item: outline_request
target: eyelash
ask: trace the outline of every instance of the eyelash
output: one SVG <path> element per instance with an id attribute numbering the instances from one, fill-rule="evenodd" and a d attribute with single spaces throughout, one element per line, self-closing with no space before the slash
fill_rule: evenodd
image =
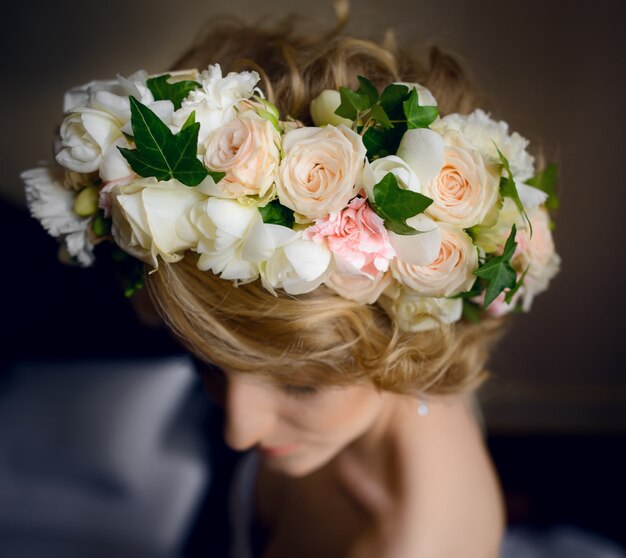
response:
<path id="1" fill-rule="evenodd" d="M 302 397 L 311 396 L 317 393 L 317 388 L 310 386 L 287 385 L 283 385 L 283 390 L 287 393 L 295 396 Z"/>

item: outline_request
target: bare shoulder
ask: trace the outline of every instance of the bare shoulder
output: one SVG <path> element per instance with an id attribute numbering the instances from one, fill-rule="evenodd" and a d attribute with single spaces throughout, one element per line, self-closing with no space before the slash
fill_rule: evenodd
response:
<path id="1" fill-rule="evenodd" d="M 475 402 L 471 396 L 447 396 L 429 400 L 429 413 L 422 417 L 413 411 L 402 425 L 399 439 L 412 472 L 409 478 L 411 485 L 408 489 L 415 491 L 415 506 L 412 517 L 418 535 L 416 539 L 420 551 L 414 555 L 432 558 L 462 556 L 469 558 L 494 558 L 498 556 L 505 525 L 505 514 L 500 483 L 485 443 Z"/>

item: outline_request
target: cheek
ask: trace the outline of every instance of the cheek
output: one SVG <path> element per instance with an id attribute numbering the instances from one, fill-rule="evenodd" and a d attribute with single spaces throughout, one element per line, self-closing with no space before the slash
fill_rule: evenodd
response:
<path id="1" fill-rule="evenodd" d="M 380 395 L 372 388 L 351 387 L 338 390 L 329 390 L 308 401 L 295 402 L 294 408 L 284 417 L 289 426 L 294 430 L 294 434 L 301 433 L 308 441 L 331 446 L 348 443 L 361 434 L 373 423 L 380 411 L 382 403 Z"/>

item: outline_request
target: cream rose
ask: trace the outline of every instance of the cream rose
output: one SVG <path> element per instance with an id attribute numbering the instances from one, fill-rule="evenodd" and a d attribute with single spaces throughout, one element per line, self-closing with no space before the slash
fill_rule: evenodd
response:
<path id="1" fill-rule="evenodd" d="M 79 107 L 70 112 L 63 121 L 60 128 L 61 149 L 55 156 L 58 163 L 67 169 L 82 173 L 89 173 L 99 170 L 103 155 L 116 140 L 122 136 L 120 121 L 108 113 L 100 110 L 84 107 Z"/>
<path id="2" fill-rule="evenodd" d="M 398 281 L 423 296 L 450 296 L 469 289 L 475 280 L 473 272 L 478 266 L 478 253 L 470 237 L 462 230 L 440 222 L 441 242 L 439 253 L 433 262 L 427 265 L 419 266 L 407 263 L 397 258 L 391 262 L 390 268 L 394 277 Z"/>
<path id="3" fill-rule="evenodd" d="M 393 299 L 384 295 L 380 297 L 379 302 L 389 315 L 393 316 L 402 330 L 413 332 L 425 331 L 437 328 L 442 323 L 447 324 L 454 323 L 462 318 L 462 299 L 453 299 L 442 297 L 421 296 L 419 293 L 403 288 L 399 294 Z"/>
<path id="4" fill-rule="evenodd" d="M 282 204 L 311 219 L 323 217 L 330 213 L 343 209 L 351 198 L 357 194 L 364 164 L 366 149 L 363 144 L 361 136 L 343 124 L 337 126 L 307 127 L 291 130 L 283 136 L 284 157 L 281 161 L 277 175 L 277 187 L 279 198 Z"/>
<path id="5" fill-rule="evenodd" d="M 482 223 L 489 212 L 497 201 L 499 184 L 496 168 L 486 168 L 480 153 L 455 133 L 444 135 L 444 164 L 436 177 L 422 187 L 422 193 L 434 200 L 426 211 L 431 217 L 462 228 L 468 228 Z"/>
<path id="6" fill-rule="evenodd" d="M 333 269 L 324 283 L 334 291 L 343 297 L 364 304 L 373 304 L 387 287 L 392 280 L 390 272 L 380 273 L 373 279 L 364 274 L 358 274 L 346 272 L 340 269 Z"/>
<path id="7" fill-rule="evenodd" d="M 109 194 L 111 202 L 111 215 L 113 220 L 112 233 L 117 244 L 127 252 L 139 259 L 158 267 L 157 256 L 161 256 L 163 260 L 171 263 L 181 261 L 184 251 L 197 247 L 198 237 L 192 234 L 193 230 L 189 221 L 189 212 L 192 207 L 206 199 L 206 195 L 196 189 L 188 187 L 176 180 L 164 181 L 159 182 L 153 177 L 138 180 L 126 185 L 120 184 L 113 187 Z"/>
<path id="8" fill-rule="evenodd" d="M 210 170 L 226 172 L 226 176 L 217 184 L 228 197 L 236 198 L 247 195 L 255 195 L 264 196 L 274 182 L 276 172 L 280 159 L 280 135 L 270 121 L 260 117 L 254 112 L 249 110 L 210 134 L 205 143 L 204 163 Z"/>

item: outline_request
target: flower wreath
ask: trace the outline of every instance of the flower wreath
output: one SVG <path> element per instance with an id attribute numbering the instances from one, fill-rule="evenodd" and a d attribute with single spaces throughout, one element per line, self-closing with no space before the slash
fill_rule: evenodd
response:
<path id="1" fill-rule="evenodd" d="M 159 260 L 178 263 L 188 249 L 198 253 L 197 265 L 239 285 L 258 279 L 275 296 L 279 288 L 294 296 L 311 291 L 323 283 L 343 297 L 365 304 L 379 303 L 406 331 L 419 331 L 461 319 L 478 320 L 484 315 L 498 316 L 514 310 L 528 310 L 535 295 L 546 289 L 561 264 L 553 246 L 551 211 L 559 206 L 555 191 L 556 166 L 552 165 L 535 175 L 533 156 L 526 151 L 528 141 L 479 109 L 467 115 L 449 114 L 441 117 L 433 94 L 420 84 L 399 82 L 387 85 L 382 92 L 361 75 L 358 89 L 324 90 L 309 104 L 313 127 L 288 116 L 284 121 L 257 85 L 257 71 L 232 72 L 223 77 L 219 63 L 203 71 L 187 70 L 152 76 L 143 71 L 111 81 L 94 81 L 66 92 L 63 118 L 55 148 L 57 166 L 43 166 L 22 172 L 29 209 L 50 233 L 61 240 L 60 259 L 87 267 L 94 262 L 94 246 L 105 240 L 114 242 L 116 258 L 158 268 Z M 142 272 L 126 285 L 126 296 L 132 296 L 142 285 Z"/>

